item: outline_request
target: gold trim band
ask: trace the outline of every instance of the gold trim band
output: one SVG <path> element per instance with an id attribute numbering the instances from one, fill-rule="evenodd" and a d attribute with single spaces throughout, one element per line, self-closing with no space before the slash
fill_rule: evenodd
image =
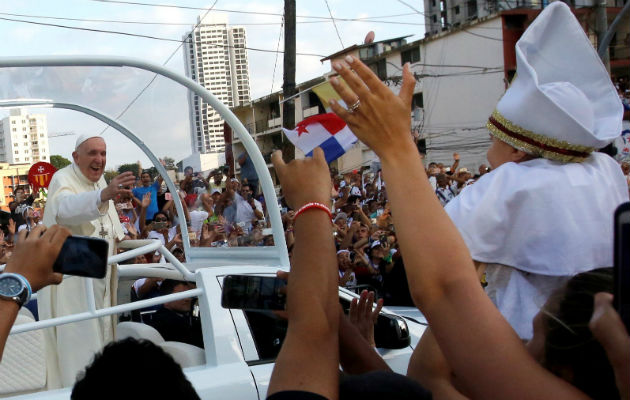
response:
<path id="1" fill-rule="evenodd" d="M 571 144 L 565 141 L 558 140 L 541 135 L 525 129 L 513 123 L 507 119 L 496 110 L 495 110 L 489 119 L 487 125 L 488 130 L 497 138 L 529 154 L 563 162 L 581 162 L 585 160 L 595 148 L 580 145 Z"/>

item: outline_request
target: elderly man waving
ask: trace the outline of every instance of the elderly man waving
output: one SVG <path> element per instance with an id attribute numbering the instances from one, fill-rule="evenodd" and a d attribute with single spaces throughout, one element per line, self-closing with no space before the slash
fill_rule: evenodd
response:
<path id="1" fill-rule="evenodd" d="M 103 177 L 106 161 L 106 145 L 102 136 L 90 136 L 82 135 L 76 142 L 72 164 L 56 172 L 50 184 L 43 221 L 46 226 L 57 224 L 68 227 L 73 235 L 81 235 L 102 238 L 109 242 L 110 256 L 113 252 L 115 241 L 123 238 L 123 232 L 112 199 L 119 194 L 131 192 L 126 188 L 134 183 L 135 177 L 129 172 L 118 175 L 108 186 Z M 88 320 L 56 327 L 46 330 L 47 375 L 47 384 L 50 389 L 72 385 L 76 378 L 76 374 L 90 362 L 94 353 L 100 350 L 109 341 L 113 340 L 113 326 L 112 317 Z M 87 300 L 85 288 L 85 278 L 75 277 L 67 277 L 60 285 L 41 289 L 38 299 L 39 316 L 42 320 L 87 311 Z M 95 304 L 97 308 L 109 307 L 115 301 L 116 277 L 109 270 L 105 279 L 93 279 Z"/>

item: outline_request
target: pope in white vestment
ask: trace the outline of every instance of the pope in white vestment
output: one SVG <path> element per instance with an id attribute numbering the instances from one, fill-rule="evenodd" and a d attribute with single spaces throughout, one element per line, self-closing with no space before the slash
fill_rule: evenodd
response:
<path id="1" fill-rule="evenodd" d="M 124 235 L 115 207 L 111 199 L 132 182 L 134 178 L 130 173 L 116 177 L 108 187 L 103 176 L 105 165 L 105 141 L 100 137 L 81 136 L 77 142 L 75 152 L 73 153 L 74 163 L 56 172 L 50 183 L 43 221 L 46 226 L 60 224 L 70 229 L 73 235 L 89 236 L 106 239 L 109 244 L 109 254 L 113 254 L 116 239 L 122 239 Z M 101 350 L 105 344 L 114 339 L 114 316 L 105 318 L 93 319 L 54 327 L 45 330 L 47 365 L 47 385 L 49 389 L 72 386 L 78 373 L 90 363 L 95 353 Z M 110 266 L 105 279 L 93 279 L 78 277 L 65 277 L 62 283 L 57 286 L 51 285 L 39 291 L 38 296 L 39 317 L 43 320 L 88 311 L 88 299 L 86 293 L 86 281 L 92 280 L 96 309 L 114 305 L 116 300 L 116 270 Z"/>

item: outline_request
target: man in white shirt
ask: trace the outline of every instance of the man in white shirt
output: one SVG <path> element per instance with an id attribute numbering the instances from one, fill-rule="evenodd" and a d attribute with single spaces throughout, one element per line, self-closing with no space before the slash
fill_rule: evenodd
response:
<path id="1" fill-rule="evenodd" d="M 119 194 L 131 194 L 126 188 L 134 184 L 136 178 L 129 172 L 117 175 L 108 186 L 103 177 L 106 161 L 106 145 L 103 137 L 82 135 L 76 142 L 72 164 L 56 172 L 50 183 L 43 221 L 48 227 L 57 224 L 68 227 L 74 235 L 81 235 L 101 238 L 108 241 L 110 254 L 113 254 L 115 242 L 123 238 L 123 231 L 112 199 Z M 113 339 L 113 318 L 100 318 L 59 326 L 44 331 L 46 343 L 47 363 L 47 384 L 50 389 L 73 385 L 77 375 L 91 360 L 96 352 L 100 351 L 105 344 Z M 48 319 L 87 311 L 88 303 L 85 288 L 86 278 L 73 276 L 65 278 L 60 285 L 47 287 L 38 292 L 38 305 L 40 319 Z M 94 297 L 97 309 L 111 306 L 115 300 L 115 276 L 109 268 L 105 279 L 93 279 Z"/>

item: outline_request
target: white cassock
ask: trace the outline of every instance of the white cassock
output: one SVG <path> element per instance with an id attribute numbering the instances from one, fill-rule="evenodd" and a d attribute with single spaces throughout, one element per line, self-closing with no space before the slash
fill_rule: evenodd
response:
<path id="1" fill-rule="evenodd" d="M 83 175 L 78 167 L 73 163 L 55 173 L 50 183 L 43 221 L 46 226 L 58 224 L 69 228 L 73 235 L 91 236 L 100 238 L 105 236 L 109 243 L 109 253 L 113 254 L 115 238 L 122 239 L 124 235 L 112 200 L 100 204 L 100 192 L 107 186 L 103 177 L 95 184 Z M 72 386 L 77 376 L 92 360 L 95 353 L 101 350 L 103 346 L 114 339 L 114 317 L 87 320 L 45 329 L 47 364 L 47 385 L 49 389 Z M 85 283 L 89 278 L 67 277 L 57 286 L 52 285 L 40 290 L 38 294 L 38 311 L 41 320 L 88 311 Z M 103 279 L 91 279 L 93 283 L 96 309 L 112 306 L 116 300 L 116 269 L 108 268 L 107 276 Z"/>
<path id="2" fill-rule="evenodd" d="M 613 265 L 613 214 L 618 205 L 629 200 L 623 175 L 616 161 L 605 154 L 594 152 L 582 163 L 562 163 L 541 158 L 519 163 L 505 163 L 490 173 L 484 175 L 475 183 L 467 187 L 444 207 L 466 243 L 473 259 L 486 264 L 487 293 L 521 338 L 530 339 L 533 335 L 532 320 L 551 294 L 575 274 Z"/>

